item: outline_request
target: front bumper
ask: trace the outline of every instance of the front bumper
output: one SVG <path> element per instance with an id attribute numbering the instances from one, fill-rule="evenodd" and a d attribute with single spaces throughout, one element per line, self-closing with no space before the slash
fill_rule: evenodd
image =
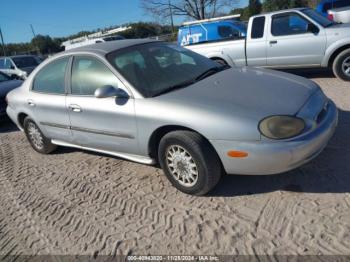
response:
<path id="1" fill-rule="evenodd" d="M 318 155 L 323 150 L 334 133 L 336 127 L 338 122 L 338 112 L 334 103 L 330 101 L 326 115 L 315 129 L 306 134 L 291 140 L 281 141 L 251 141 L 247 142 L 215 140 L 210 141 L 216 150 L 223 164 L 226 173 L 231 174 L 254 175 L 264 175 L 275 174 L 285 172 L 295 168 L 309 161 Z M 244 158 L 233 158 L 228 156 L 227 152 L 231 150 L 245 151 L 249 155 Z"/>

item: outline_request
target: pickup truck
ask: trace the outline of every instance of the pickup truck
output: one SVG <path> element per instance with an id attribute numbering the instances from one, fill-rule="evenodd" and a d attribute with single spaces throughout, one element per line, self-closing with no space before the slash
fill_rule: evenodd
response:
<path id="1" fill-rule="evenodd" d="M 285 10 L 262 14 L 254 16 L 249 19 L 246 37 L 242 39 L 194 44 L 185 46 L 187 48 L 215 60 L 220 63 L 225 64 L 241 66 L 250 66 L 267 67 L 283 69 L 290 68 L 327 67 L 331 67 L 334 73 L 337 77 L 346 81 L 350 81 L 350 24 L 338 24 L 330 20 L 309 8 L 298 8 Z"/>
<path id="2" fill-rule="evenodd" d="M 350 0 L 349 2 L 349 6 L 345 7 L 332 9 L 328 10 L 328 17 L 329 19 L 339 23 L 350 23 Z"/>

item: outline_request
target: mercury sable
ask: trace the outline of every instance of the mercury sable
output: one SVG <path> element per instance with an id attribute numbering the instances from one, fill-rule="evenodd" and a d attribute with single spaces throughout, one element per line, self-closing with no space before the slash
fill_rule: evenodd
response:
<path id="1" fill-rule="evenodd" d="M 172 44 L 148 40 L 119 40 L 73 49 L 50 58 L 37 67 L 20 88 L 9 93 L 7 112 L 10 117 L 26 135 L 34 150 L 46 154 L 52 152 L 57 145 L 73 147 L 109 154 L 145 164 L 160 164 L 166 176 L 175 187 L 188 194 L 203 195 L 210 191 L 218 182 L 222 174 L 261 175 L 282 173 L 302 165 L 320 153 L 331 137 L 337 124 L 337 110 L 335 104 L 324 95 L 317 84 L 309 80 L 285 73 L 247 67 L 239 68 L 222 65 L 191 51 Z"/>

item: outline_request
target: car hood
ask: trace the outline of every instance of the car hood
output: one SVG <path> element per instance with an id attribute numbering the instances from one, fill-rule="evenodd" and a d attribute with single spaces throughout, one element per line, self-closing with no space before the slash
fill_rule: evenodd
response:
<path id="1" fill-rule="evenodd" d="M 0 82 L 0 97 L 4 97 L 8 94 L 7 93 L 16 88 L 20 86 L 23 82 L 24 81 L 16 80 L 9 80 L 11 81 Z"/>
<path id="2" fill-rule="evenodd" d="M 238 115 L 259 121 L 266 116 L 275 115 L 295 115 L 313 93 L 319 89 L 318 85 L 311 81 L 304 78 L 282 72 L 255 68 L 244 67 L 242 68 L 232 68 L 223 71 L 185 88 L 161 96 L 158 98 L 174 104 L 181 105 L 187 108 L 190 107 L 218 113 L 222 116 L 225 115 Z"/>
<path id="3" fill-rule="evenodd" d="M 25 67 L 19 68 L 23 71 L 24 71 L 29 75 L 36 67 L 37 66 L 33 66 L 29 67 Z"/>
<path id="4" fill-rule="evenodd" d="M 326 28 L 325 29 L 327 34 L 331 34 L 335 33 L 340 34 L 339 36 L 340 38 L 346 36 L 350 36 L 350 23 L 338 23 L 340 24 L 335 24 Z"/>

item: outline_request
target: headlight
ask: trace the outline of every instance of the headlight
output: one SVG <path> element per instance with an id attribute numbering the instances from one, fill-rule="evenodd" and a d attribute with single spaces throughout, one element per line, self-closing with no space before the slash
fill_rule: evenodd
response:
<path id="1" fill-rule="evenodd" d="M 259 123 L 259 129 L 262 135 L 269 138 L 274 139 L 285 139 L 293 137 L 298 135 L 304 130 L 305 126 L 305 122 L 301 119 L 296 117 L 290 116 L 272 116 L 264 119 Z"/>

